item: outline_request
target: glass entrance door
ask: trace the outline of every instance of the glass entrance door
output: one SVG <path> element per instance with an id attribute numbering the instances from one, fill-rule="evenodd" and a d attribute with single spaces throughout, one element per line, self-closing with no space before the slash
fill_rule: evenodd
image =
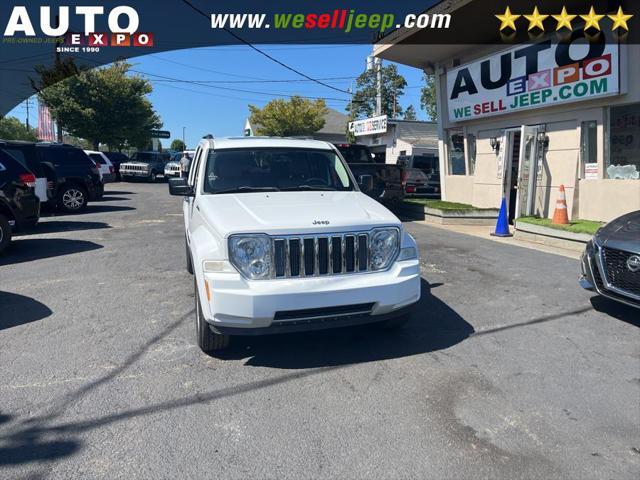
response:
<path id="1" fill-rule="evenodd" d="M 518 176 L 516 188 L 517 192 L 514 218 L 533 215 L 535 209 L 535 191 L 537 182 L 538 156 L 538 135 L 539 127 L 535 126 L 528 126 L 522 125 L 520 138 L 521 138 L 519 155 Z"/>

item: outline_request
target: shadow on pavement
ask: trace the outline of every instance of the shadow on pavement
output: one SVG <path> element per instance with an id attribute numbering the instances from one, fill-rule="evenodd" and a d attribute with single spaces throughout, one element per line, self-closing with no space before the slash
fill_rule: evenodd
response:
<path id="1" fill-rule="evenodd" d="M 136 210 L 135 207 L 126 206 L 106 205 L 93 203 L 89 203 L 85 211 L 74 215 L 84 214 L 113 212 L 124 211 Z"/>
<path id="2" fill-rule="evenodd" d="M 102 248 L 104 246 L 89 241 L 65 239 L 54 238 L 32 239 L 18 239 L 11 244 L 0 258 L 0 266 L 20 263 L 71 254 L 94 250 Z"/>
<path id="3" fill-rule="evenodd" d="M 106 190 L 105 192 L 105 196 L 108 195 L 134 195 L 138 193 L 136 192 L 126 191 Z"/>
<path id="4" fill-rule="evenodd" d="M 596 311 L 603 313 L 617 319 L 638 327 L 640 327 L 640 309 L 634 308 L 630 306 L 616 302 L 607 298 L 600 296 L 595 296 L 590 299 L 591 304 Z"/>
<path id="5" fill-rule="evenodd" d="M 9 328 L 43 319 L 52 314 L 52 311 L 45 305 L 29 297 L 12 293 L 0 291 L 0 330 Z M 2 423 L 2 415 L 0 415 L 0 423 Z"/>
<path id="6" fill-rule="evenodd" d="M 18 232 L 15 236 L 16 238 L 29 235 L 51 233 L 74 231 L 87 230 L 102 229 L 111 228 L 109 224 L 102 222 L 80 221 L 54 220 L 50 221 L 39 222 L 37 226 L 32 230 L 27 232 Z"/>
<path id="7" fill-rule="evenodd" d="M 105 202 L 112 201 L 126 201 L 130 200 L 130 199 L 126 197 L 114 196 L 110 194 L 106 194 L 97 201 Z"/>
<path id="8" fill-rule="evenodd" d="M 248 358 L 245 365 L 289 369 L 300 369 L 344 365 L 398 358 L 430 352 L 448 348 L 464 340 L 474 332 L 473 327 L 442 301 L 431 294 L 431 285 L 422 279 L 422 296 L 410 321 L 403 327 L 395 331 L 388 331 L 374 324 L 314 332 L 256 337 L 234 337 L 228 350 L 215 355 L 221 359 L 239 359 Z"/>

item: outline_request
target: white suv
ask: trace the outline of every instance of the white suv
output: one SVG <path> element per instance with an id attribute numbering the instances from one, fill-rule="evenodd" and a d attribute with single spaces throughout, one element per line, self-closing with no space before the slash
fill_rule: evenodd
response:
<path id="1" fill-rule="evenodd" d="M 412 307 L 420 298 L 420 273 L 417 247 L 413 238 L 403 230 L 401 222 L 386 208 L 360 191 L 358 184 L 372 184 L 371 176 L 361 176 L 357 183 L 337 149 L 329 143 L 311 140 L 249 137 L 218 139 L 206 136 L 197 147 L 188 178 L 169 179 L 170 194 L 184 196 L 183 209 L 186 234 L 187 269 L 195 275 L 196 319 L 199 345 L 205 352 L 227 347 L 230 335 L 254 335 L 319 329 L 383 321 L 389 326 L 398 326 L 408 318 Z"/>

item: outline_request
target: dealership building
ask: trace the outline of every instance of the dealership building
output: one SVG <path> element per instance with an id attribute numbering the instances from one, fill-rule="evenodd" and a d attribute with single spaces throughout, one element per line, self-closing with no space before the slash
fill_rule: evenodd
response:
<path id="1" fill-rule="evenodd" d="M 565 185 L 569 217 L 605 221 L 640 208 L 640 60 L 640 46 L 620 44 L 616 41 L 585 42 L 578 34 L 571 43 L 559 43 L 545 36 L 533 43 L 514 45 L 483 45 L 482 28 L 478 28 L 477 45 L 419 45 L 412 37 L 416 30 L 398 30 L 375 46 L 374 54 L 385 59 L 419 68 L 435 76 L 439 118 L 437 129 L 443 199 L 484 208 L 498 208 L 504 195 L 508 202 L 510 219 L 530 215 L 552 217 L 560 185 Z M 433 12 L 463 12 L 470 2 L 440 2 L 432 8 Z"/>

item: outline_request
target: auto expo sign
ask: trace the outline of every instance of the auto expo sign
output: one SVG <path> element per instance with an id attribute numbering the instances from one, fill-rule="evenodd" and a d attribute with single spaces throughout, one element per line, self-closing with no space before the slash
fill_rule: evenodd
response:
<path id="1" fill-rule="evenodd" d="M 447 72 L 448 113 L 450 121 L 461 121 L 541 107 L 590 99 L 619 93 L 619 57 L 617 44 L 593 43 L 565 43 L 553 44 L 549 41 L 531 45 L 521 46 L 483 60 L 477 61 Z"/>

